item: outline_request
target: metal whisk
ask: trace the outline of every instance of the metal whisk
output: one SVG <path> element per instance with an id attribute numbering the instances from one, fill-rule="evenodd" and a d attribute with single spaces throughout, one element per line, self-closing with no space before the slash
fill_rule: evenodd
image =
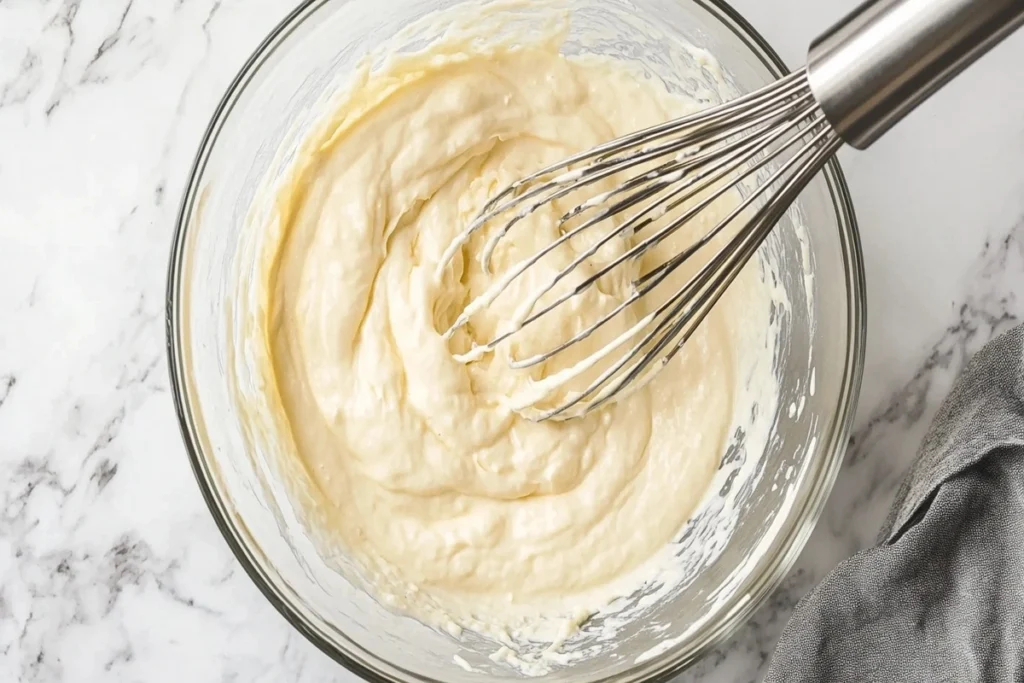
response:
<path id="1" fill-rule="evenodd" d="M 523 219 L 565 197 L 574 207 L 560 215 L 558 237 L 498 276 L 486 292 L 468 304 L 446 333 L 450 337 L 553 251 L 581 236 L 591 237 L 588 246 L 524 301 L 494 338 L 458 357 L 467 362 L 483 356 L 620 268 L 636 262 L 741 184 L 754 185 L 736 206 L 695 242 L 633 278 L 632 293 L 620 304 L 553 348 L 509 363 L 519 370 L 545 363 L 590 336 L 646 296 L 709 244 L 725 241 L 685 282 L 626 330 L 598 350 L 542 380 L 513 406 L 536 420 L 580 416 L 645 384 L 678 353 L 803 189 L 844 143 L 863 150 L 934 92 L 1024 23 L 1024 0 L 874 0 L 864 4 L 811 44 L 807 66 L 760 90 L 706 110 L 616 139 L 522 178 L 498 193 L 449 247 L 440 262 L 439 275 L 478 231 L 492 227 L 477 256 L 484 271 L 490 272 L 495 248 Z M 582 278 L 578 269 L 615 238 L 630 237 L 632 245 Z M 556 405 L 542 406 L 542 400 L 570 387 Z M 618 183 L 610 189 L 592 189 L 610 178 Z"/>

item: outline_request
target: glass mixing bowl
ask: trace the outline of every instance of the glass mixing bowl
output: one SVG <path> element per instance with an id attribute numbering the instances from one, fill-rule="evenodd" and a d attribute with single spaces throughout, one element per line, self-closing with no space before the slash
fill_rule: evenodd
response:
<path id="1" fill-rule="evenodd" d="M 384 608 L 334 567 L 345 564 L 345 557 L 322 557 L 307 535 L 289 494 L 274 484 L 280 472 L 272 440 L 255 415 L 239 409 L 238 392 L 259 391 L 247 369 L 254 362 L 248 349 L 232 343 L 239 321 L 239 298 L 250 294 L 237 286 L 253 272 L 253 253 L 244 239 L 252 197 L 292 159 L 302 129 L 311 123 L 324 99 L 349 76 L 360 58 L 427 13 L 459 3 L 450 0 L 307 0 L 286 18 L 249 59 L 221 102 L 202 142 L 183 201 L 172 249 L 167 308 L 170 367 L 174 396 L 188 453 L 209 508 L 240 563 L 274 606 L 313 643 L 350 670 L 370 680 L 455 682 L 520 677 L 519 673 L 488 660 L 488 646 L 468 633 L 461 641 Z M 849 195 L 838 164 L 833 161 L 809 186 L 773 235 L 771 246 L 791 302 L 773 369 L 780 382 L 780 402 L 767 445 L 735 443 L 725 459 L 751 458 L 753 475 L 741 482 L 727 482 L 737 503 L 727 542 L 696 564 L 685 584 L 628 625 L 598 654 L 545 675 L 552 681 L 648 681 L 669 679 L 737 628 L 781 580 L 796 559 L 818 517 L 840 465 L 860 383 L 864 348 L 865 295 L 859 242 Z M 787 71 L 778 56 L 736 12 L 720 0 L 568 0 L 573 15 L 566 51 L 603 53 L 636 60 L 673 89 L 690 90 L 700 85 L 680 76 L 679 62 L 667 57 L 681 41 L 713 53 L 736 91 L 748 91 L 774 80 Z M 680 548 L 701 546 L 703 527 L 695 521 L 681 532 Z M 457 654 L 477 671 L 469 673 L 452 665 Z M 421 46 L 431 35 L 414 36 L 408 47 Z M 227 379 L 232 368 L 239 378 L 237 385 Z"/>

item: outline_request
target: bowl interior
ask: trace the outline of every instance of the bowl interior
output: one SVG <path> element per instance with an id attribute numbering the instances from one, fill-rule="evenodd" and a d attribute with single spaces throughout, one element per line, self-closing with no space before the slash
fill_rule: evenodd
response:
<path id="1" fill-rule="evenodd" d="M 324 556 L 311 539 L 295 504 L 302 491 L 278 486 L 287 465 L 258 398 L 258 347 L 240 340 L 262 302 L 254 272 L 261 236 L 252 234 L 251 200 L 269 187 L 293 157 L 303 132 L 364 55 L 382 49 L 400 29 L 425 15 L 461 4 L 455 0 L 391 0 L 385 12 L 376 0 L 318 0 L 300 6 L 259 49 L 230 89 L 202 146 L 183 206 L 171 264 L 168 319 L 173 385 L 185 436 L 204 495 L 234 551 L 261 589 L 297 628 L 325 651 L 363 676 L 388 680 L 479 681 L 483 672 L 495 678 L 520 678 L 520 674 L 487 658 L 494 646 L 468 634 L 460 641 L 382 607 L 359 586 L 342 554 Z M 705 505 L 681 533 L 677 552 L 693 571 L 679 589 L 648 607 L 607 642 L 599 642 L 598 628 L 589 632 L 595 654 L 545 676 L 551 681 L 646 680 L 675 673 L 740 624 L 788 569 L 812 528 L 838 468 L 859 383 L 863 342 L 863 291 L 861 265 L 852 211 L 838 167 L 833 164 L 810 184 L 763 249 L 762 256 L 785 285 L 791 306 L 780 310 L 782 334 L 772 365 L 780 385 L 779 401 L 769 417 L 770 437 L 763 446 L 738 432 Z M 730 9 L 719 3 L 682 0 L 580 0 L 564 3 L 573 11 L 566 53 L 596 53 L 631 59 L 674 91 L 707 92 L 693 48 L 711 53 L 721 65 L 733 94 L 763 86 L 783 73 L 777 58 Z M 511 11 L 521 26 L 541 21 L 546 11 L 525 5 Z M 429 28 L 408 38 L 405 48 L 414 50 L 435 36 Z M 734 501 L 730 519 L 724 520 L 720 500 Z M 475 670 L 467 673 L 452 663 L 456 654 Z M 242 394 L 255 397 L 247 410 L 238 408 Z M 742 466 L 743 476 L 726 476 Z"/>

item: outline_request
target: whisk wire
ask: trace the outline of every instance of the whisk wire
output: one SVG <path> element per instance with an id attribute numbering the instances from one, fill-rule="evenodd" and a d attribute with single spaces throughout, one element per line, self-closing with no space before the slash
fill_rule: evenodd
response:
<path id="1" fill-rule="evenodd" d="M 635 147 L 638 142 L 651 142 L 698 125 L 705 131 L 729 130 L 731 126 L 740 125 L 752 116 L 762 112 L 765 106 L 777 105 L 806 89 L 806 72 L 801 70 L 781 79 L 768 88 L 753 92 L 689 115 L 630 134 L 559 161 L 512 183 L 487 202 L 476 219 L 451 243 L 440 259 L 437 276 L 441 275 L 445 266 L 472 235 L 497 216 L 550 189 L 556 184 L 561 185 L 578 181 L 588 169 L 567 170 L 572 166 L 594 159 L 596 165 L 591 170 L 599 170 L 612 155 Z M 517 194 L 521 188 L 560 171 L 564 172 L 546 183 L 521 194 Z M 731 115 L 737 116 L 735 120 L 727 119 Z"/>
<path id="2" fill-rule="evenodd" d="M 581 171 L 568 171 L 509 200 L 485 213 L 471 224 L 467 238 L 496 216 L 526 203 L 503 227 L 488 239 L 481 256 L 481 264 L 485 272 L 490 272 L 492 255 L 497 245 L 515 225 L 541 207 L 577 191 L 583 187 L 599 182 L 624 171 L 672 154 L 682 154 L 687 148 L 695 148 L 695 152 L 633 177 L 613 190 L 598 195 L 578 205 L 562 216 L 560 224 L 588 209 L 602 204 L 615 195 L 651 180 L 660 180 L 665 184 L 671 183 L 673 174 L 683 173 L 707 160 L 708 154 L 698 152 L 751 129 L 763 128 L 780 117 L 779 113 L 770 109 L 776 102 L 770 101 L 758 105 L 727 127 L 723 126 L 691 133 L 681 139 L 653 147 L 644 147 L 632 154 L 601 157 L 591 166 Z M 732 144 L 715 150 L 715 155 L 720 156 L 745 144 L 741 138 Z M 813 104 L 813 98 L 808 92 L 795 100 L 795 104 Z M 525 202 L 536 197 L 542 197 L 528 204 Z"/>
<path id="3" fill-rule="evenodd" d="M 467 308 L 470 314 L 479 308 L 480 303 L 489 304 L 523 273 L 555 249 L 606 219 L 668 188 L 674 188 L 663 200 L 662 214 L 673 210 L 746 164 L 765 147 L 772 144 L 801 123 L 815 108 L 809 104 L 799 115 L 783 127 L 728 146 L 734 153 L 725 155 L 709 168 L 685 178 L 682 182 L 661 177 L 648 181 L 653 185 L 607 208 L 558 238 L 514 267 L 482 296 L 480 302 Z M 536 314 L 532 314 L 534 306 L 539 299 L 616 236 L 638 232 L 657 219 L 648 217 L 651 212 L 657 210 L 654 203 L 630 218 L 616 230 L 605 235 L 558 272 L 546 287 L 533 295 L 520 313 L 522 323 L 486 344 L 487 350 L 491 350 L 520 329 L 584 291 L 616 267 L 668 238 L 686 223 L 732 188 L 727 186 L 720 188 L 652 238 L 648 238 L 604 267 Z M 719 233 L 720 229 L 705 236 L 688 251 L 692 255 Z M 463 315 L 458 318 L 445 334 L 450 337 L 454 330 L 468 322 L 470 315 Z M 772 160 L 800 138 L 792 138 L 789 143 L 769 153 L 765 161 Z M 756 171 L 757 167 L 748 167 L 737 180 L 744 179 Z M 823 120 L 820 113 L 811 125 Z"/>
<path id="4" fill-rule="evenodd" d="M 764 89 L 717 106 L 612 141 L 549 166 L 508 186 L 491 199 L 444 252 L 437 276 L 476 233 L 504 215 L 506 220 L 487 236 L 477 260 L 488 273 L 494 251 L 515 226 L 531 213 L 604 180 L 627 175 L 611 189 L 594 192 L 560 214 L 557 237 L 511 267 L 467 305 L 445 333 L 449 338 L 546 256 L 589 231 L 607 226 L 583 249 L 528 294 L 493 337 L 457 357 L 466 363 L 484 355 L 628 263 L 634 262 L 660 245 L 755 175 L 762 176 L 731 210 L 679 252 L 632 278 L 632 291 L 612 309 L 548 349 L 507 361 L 514 370 L 534 367 L 579 344 L 666 283 L 669 277 L 733 226 L 740 227 L 697 270 L 614 339 L 583 358 L 534 383 L 512 403 L 534 420 L 561 419 L 584 414 L 647 384 L 682 348 L 766 239 L 786 209 L 841 144 L 809 90 L 805 71 L 796 72 Z M 549 301 L 543 299 L 617 237 L 637 240 Z M 557 406 L 541 408 L 557 391 L 561 397 Z M 650 234 L 639 236 L 667 215 L 671 217 Z M 573 387 L 586 374 L 586 387 Z"/>
<path id="5" fill-rule="evenodd" d="M 753 230 L 741 232 L 666 302 L 627 333 L 632 336 L 642 327 L 661 317 L 661 322 L 619 360 L 584 389 L 559 406 L 534 416 L 537 421 L 558 417 L 597 392 L 597 396 L 587 407 L 585 413 L 596 409 L 618 394 L 628 384 L 635 390 L 641 388 L 656 374 L 657 369 L 641 377 L 644 370 L 657 360 L 662 367 L 674 357 L 697 328 L 763 242 L 788 206 L 788 202 L 768 202 L 761 207 L 750 222 Z M 840 143 L 829 128 L 823 128 L 792 158 L 758 189 L 764 189 L 774 184 L 809 152 L 817 149 L 778 190 L 778 198 L 798 195 Z M 664 356 L 659 355 L 675 341 L 675 346 Z M 624 368 L 639 355 L 639 360 L 621 374 Z M 580 373 L 566 372 L 563 381 Z M 683 261 L 676 256 L 676 268 Z M 661 316 L 671 306 L 668 316 Z M 618 374 L 617 380 L 607 382 Z M 732 217 L 741 213 L 737 210 Z"/>

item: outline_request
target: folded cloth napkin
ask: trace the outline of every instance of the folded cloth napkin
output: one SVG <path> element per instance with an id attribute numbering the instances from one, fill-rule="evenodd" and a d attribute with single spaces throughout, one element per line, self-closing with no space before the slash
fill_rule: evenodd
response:
<path id="1" fill-rule="evenodd" d="M 764 683 L 816 682 L 1024 682 L 1024 325 L 990 342 L 966 367 L 938 413 L 881 532 L 877 545 L 842 563 L 797 606 L 773 657 Z"/>

